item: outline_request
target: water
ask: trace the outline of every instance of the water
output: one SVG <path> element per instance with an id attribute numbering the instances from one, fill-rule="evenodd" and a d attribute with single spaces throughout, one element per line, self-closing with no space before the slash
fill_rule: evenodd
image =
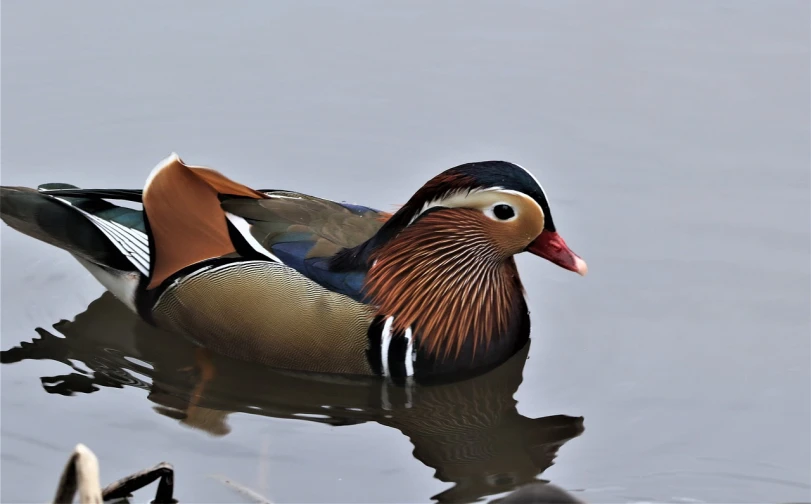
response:
<path id="1" fill-rule="evenodd" d="M 5 0 L 2 12 L 2 184 L 31 186 L 53 180 L 94 187 L 140 187 L 152 166 L 173 150 L 192 163 L 210 165 L 251 186 L 288 188 L 390 210 L 440 170 L 470 160 L 499 158 L 521 163 L 537 175 L 548 192 L 559 231 L 591 267 L 584 280 L 530 256 L 517 259 L 533 316 L 533 341 L 526 362 L 519 358 L 481 380 L 413 394 L 368 383 L 327 384 L 200 354 L 184 341 L 148 328 L 129 315 L 67 254 L 2 227 L 2 347 L 9 359 L 21 361 L 2 366 L 2 471 L 0 501 L 41 502 L 50 499 L 67 452 L 81 441 L 100 457 L 104 483 L 167 459 L 177 468 L 177 497 L 188 502 L 251 501 L 223 481 L 235 481 L 278 502 L 391 502 L 462 501 L 494 495 L 539 474 L 591 502 L 778 502 L 811 500 L 811 297 L 809 5 L 804 1 L 652 2 L 290 2 L 116 2 L 47 3 Z"/>

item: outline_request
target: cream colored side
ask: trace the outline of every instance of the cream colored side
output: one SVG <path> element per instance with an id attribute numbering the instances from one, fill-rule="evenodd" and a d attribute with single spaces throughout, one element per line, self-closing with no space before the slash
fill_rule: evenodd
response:
<path id="1" fill-rule="evenodd" d="M 291 268 L 274 262 L 252 261 L 223 266 L 192 274 L 171 286 L 162 294 L 153 310 L 157 324 L 161 327 L 185 334 L 204 347 L 233 358 L 256 362 L 278 368 L 316 372 L 351 374 L 373 374 L 366 358 L 367 330 L 373 316 L 371 308 L 321 287 Z"/>

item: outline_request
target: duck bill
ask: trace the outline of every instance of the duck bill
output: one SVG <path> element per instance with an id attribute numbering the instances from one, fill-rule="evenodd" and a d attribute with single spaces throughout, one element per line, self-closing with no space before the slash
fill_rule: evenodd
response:
<path id="1" fill-rule="evenodd" d="M 565 269 L 576 272 L 582 276 L 585 276 L 588 270 L 586 262 L 572 251 L 567 245 L 563 239 L 557 232 L 545 230 L 527 247 L 528 251 L 553 263 Z"/>

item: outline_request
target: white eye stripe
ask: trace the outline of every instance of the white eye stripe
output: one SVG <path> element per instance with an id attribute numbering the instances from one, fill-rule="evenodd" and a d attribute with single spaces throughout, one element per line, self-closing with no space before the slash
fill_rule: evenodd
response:
<path id="1" fill-rule="evenodd" d="M 471 193 L 469 192 L 461 190 L 457 190 L 444 195 L 440 198 L 426 202 L 422 207 L 412 218 L 409 223 L 409 225 L 412 223 L 423 214 L 432 208 L 446 206 L 457 206 L 453 203 L 457 201 L 461 201 Z"/>
<path id="2" fill-rule="evenodd" d="M 486 188 L 476 189 L 469 191 L 464 190 L 451 193 L 439 199 L 432 200 L 423 205 L 422 209 L 410 220 L 409 225 L 430 209 L 438 207 L 459 208 L 469 206 L 476 207 L 476 198 L 483 193 L 497 193 L 515 196 L 526 204 L 536 206 L 541 215 L 545 215 L 542 208 L 535 199 L 520 191 L 506 189 L 500 186 L 494 186 Z M 514 204 L 508 203 L 505 201 L 497 201 L 484 209 L 483 213 L 492 219 L 501 222 L 507 222 L 516 218 L 518 213 L 518 207 Z M 516 216 L 509 219 L 498 219 L 493 212 L 493 208 L 500 204 L 511 206 Z"/>
<path id="3" fill-rule="evenodd" d="M 415 214 L 409 223 L 410 224 L 430 209 L 438 207 L 447 207 L 451 208 L 464 207 L 467 202 L 478 194 L 495 192 L 517 196 L 540 207 L 534 199 L 522 192 L 514 190 L 506 189 L 500 186 L 493 186 L 493 187 L 474 189 L 469 191 L 465 190 L 455 191 L 446 195 L 441 198 L 427 202 L 423 206 L 419 212 Z M 515 211 L 515 205 L 510 205 Z M 500 204 L 509 204 L 503 202 Z"/>
<path id="4" fill-rule="evenodd" d="M 494 188 L 490 190 L 492 190 L 497 191 L 501 193 L 513 195 L 532 201 L 535 201 L 530 196 L 523 192 L 514 190 L 499 188 Z"/>

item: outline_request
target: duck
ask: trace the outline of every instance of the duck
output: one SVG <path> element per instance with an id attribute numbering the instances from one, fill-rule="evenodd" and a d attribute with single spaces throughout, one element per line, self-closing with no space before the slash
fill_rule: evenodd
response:
<path id="1" fill-rule="evenodd" d="M 555 227 L 547 195 L 536 177 L 522 166 L 506 161 L 472 162 L 449 168 L 430 179 L 393 213 L 281 189 L 252 189 L 208 167 L 187 164 L 175 152 L 154 166 L 142 189 L 83 189 L 59 182 L 32 187 L 0 186 L 0 215 L 7 226 L 68 252 L 110 292 L 147 323 L 169 332 L 182 334 L 201 347 L 229 357 L 281 369 L 320 374 L 376 376 L 400 384 L 463 379 L 497 367 L 519 351 L 529 340 L 530 316 L 514 256 L 525 251 L 582 276 L 588 272 L 587 263 L 570 249 Z"/>

